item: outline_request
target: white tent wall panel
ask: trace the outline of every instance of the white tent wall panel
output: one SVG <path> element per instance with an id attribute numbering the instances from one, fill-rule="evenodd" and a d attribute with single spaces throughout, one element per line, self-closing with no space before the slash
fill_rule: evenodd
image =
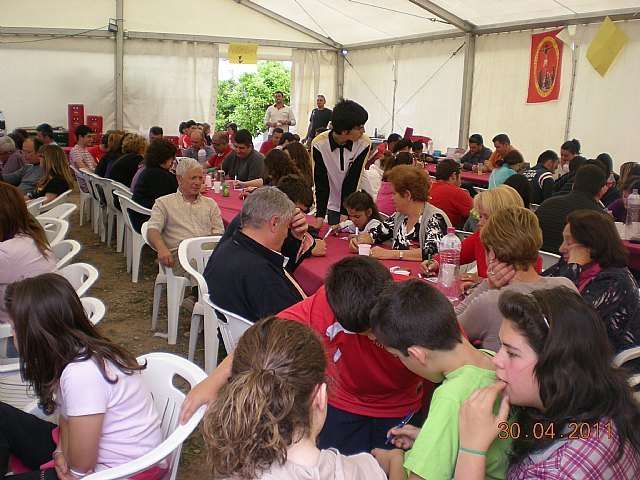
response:
<path id="1" fill-rule="evenodd" d="M 387 136 L 392 132 L 390 123 L 393 97 L 393 73 L 392 62 L 393 48 L 380 48 L 359 50 L 349 52 L 345 62 L 344 75 L 344 97 L 355 101 L 362 105 L 368 111 L 369 117 L 366 127 L 366 132 L 369 136 L 373 136 L 375 129 L 378 128 L 378 133 Z"/>
<path id="2" fill-rule="evenodd" d="M 26 2 L 22 0 L 2 0 L 0 4 L 1 12 L 1 26 L 6 27 L 68 28 L 89 29 L 108 26 L 109 18 L 116 18 L 116 0 L 104 0 L 88 2 L 84 0 L 75 0 Z"/>
<path id="3" fill-rule="evenodd" d="M 181 2 L 173 0 L 125 0 L 124 8 L 125 29 L 132 31 L 155 32 L 197 35 L 206 35 L 241 38 L 255 38 L 284 41 L 317 42 L 315 39 L 237 3 L 233 1 L 192 0 L 188 2 Z"/>
<path id="4" fill-rule="evenodd" d="M 328 51 L 308 50 L 301 50 L 295 49 L 292 56 L 291 95 L 291 105 L 297 118 L 297 125 L 293 128 L 303 139 L 306 135 L 309 125 L 309 120 L 312 109 L 316 107 L 316 100 L 318 93 L 325 96 L 328 108 L 332 108 L 336 101 L 336 53 Z"/>
<path id="5" fill-rule="evenodd" d="M 395 132 L 403 134 L 406 127 L 413 127 L 415 135 L 424 135 L 433 139 L 434 148 L 445 151 L 448 146 L 458 145 L 458 130 L 462 92 L 464 60 L 464 49 L 459 51 L 452 59 L 451 54 L 464 44 L 464 39 L 449 39 L 403 45 L 399 50 L 399 80 L 396 98 Z"/>
<path id="6" fill-rule="evenodd" d="M 218 58 L 218 46 L 214 44 L 204 44 L 188 42 L 133 40 L 126 40 L 124 59 L 124 125 L 125 129 L 146 134 L 151 125 L 161 125 L 167 134 L 177 135 L 178 123 L 190 118 L 215 124 L 215 101 L 217 94 Z"/>
<path id="7" fill-rule="evenodd" d="M 530 60 L 531 38 L 532 31 L 480 36 L 476 40 L 475 64 L 470 125 L 470 134 L 479 133 L 483 135 L 485 145 L 493 149 L 491 140 L 497 133 L 508 133 L 512 143 L 523 155 L 527 163 L 535 164 L 540 153 L 547 149 L 552 149 L 559 153 L 559 147 L 563 141 L 570 87 L 571 73 L 571 49 L 565 46 L 563 50 L 563 60 L 561 76 L 561 88 L 558 100 L 539 104 L 526 104 Z"/>
<path id="8" fill-rule="evenodd" d="M 105 129 L 114 127 L 115 121 L 114 41 L 106 39 L 84 39 L 65 38 L 32 43 L 3 43 L 0 47 L 0 64 L 8 67 L 0 70 L 0 80 L 3 86 L 0 92 L 0 109 L 5 113 L 8 130 L 22 126 L 31 126 L 45 122 L 55 126 L 67 127 L 67 104 L 78 103 L 85 105 L 85 115 L 103 115 Z M 22 42 L 32 37 L 2 37 L 3 42 Z"/>
<path id="9" fill-rule="evenodd" d="M 569 137 L 579 139 L 582 145 L 583 154 L 592 158 L 603 152 L 609 153 L 614 161 L 614 166 L 617 170 L 622 163 L 629 161 L 639 161 L 637 150 L 637 131 L 640 126 L 640 96 L 637 89 L 640 84 L 640 21 L 616 22 L 616 25 L 626 34 L 628 41 L 603 78 L 591 67 L 585 56 L 588 46 L 601 25 L 597 24 L 579 27 L 576 37 L 580 35 L 582 31 L 573 109 Z"/>

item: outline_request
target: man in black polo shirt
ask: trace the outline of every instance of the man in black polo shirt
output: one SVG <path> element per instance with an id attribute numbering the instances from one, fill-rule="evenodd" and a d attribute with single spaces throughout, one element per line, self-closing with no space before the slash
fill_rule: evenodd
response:
<path id="1" fill-rule="evenodd" d="M 536 211 L 543 235 L 543 241 L 542 250 L 553 253 L 559 254 L 559 247 L 563 241 L 562 232 L 566 224 L 566 218 L 569 213 L 579 210 L 592 210 L 599 211 L 605 214 L 605 210 L 600 200 L 607 190 L 605 174 L 602 169 L 594 165 L 585 165 L 576 172 L 572 192 L 563 196 L 550 198 L 541 204 Z"/>
<path id="2" fill-rule="evenodd" d="M 492 152 L 491 150 L 483 145 L 483 137 L 479 134 L 474 134 L 469 137 L 469 150 L 462 156 L 461 161 L 462 168 L 465 170 L 477 171 L 478 165 L 482 166 L 491 156 Z"/>
<path id="3" fill-rule="evenodd" d="M 319 94 L 316 101 L 317 108 L 313 109 L 309 120 L 310 124 L 305 138 L 300 142 L 310 144 L 311 142 L 316 135 L 316 131 L 320 128 L 327 128 L 332 116 L 332 109 L 325 108 L 326 100 L 324 96 Z"/>
<path id="4" fill-rule="evenodd" d="M 246 199 L 241 212 L 241 229 L 237 230 L 230 239 L 220 244 L 206 266 L 204 274 L 212 301 L 221 308 L 228 310 L 252 321 L 278 313 L 305 298 L 303 291 L 285 266 L 290 262 L 297 263 L 306 250 L 313 245 L 313 241 L 307 233 L 307 220 L 298 221 L 301 217 L 293 204 L 283 192 L 274 187 L 263 187 L 256 190 Z M 290 226 L 292 235 L 300 242 L 296 258 L 288 258 L 279 253 L 284 241 L 288 237 Z"/>
<path id="5" fill-rule="evenodd" d="M 553 175 L 558 167 L 559 162 L 559 158 L 557 153 L 551 150 L 546 150 L 539 155 L 537 163 L 533 168 L 524 172 L 524 176 L 528 179 L 531 187 L 531 193 L 530 202 L 538 205 L 548 198 L 552 196 L 553 192 L 554 180 Z"/>

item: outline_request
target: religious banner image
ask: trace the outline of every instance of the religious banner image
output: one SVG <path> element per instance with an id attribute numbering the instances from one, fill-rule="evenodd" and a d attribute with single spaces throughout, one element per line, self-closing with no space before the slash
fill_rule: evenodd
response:
<path id="1" fill-rule="evenodd" d="M 527 103 L 540 103 L 558 99 L 560 88 L 561 69 L 563 45 L 562 41 L 557 38 L 557 34 L 563 29 L 556 30 L 532 35 L 530 70 Z"/>

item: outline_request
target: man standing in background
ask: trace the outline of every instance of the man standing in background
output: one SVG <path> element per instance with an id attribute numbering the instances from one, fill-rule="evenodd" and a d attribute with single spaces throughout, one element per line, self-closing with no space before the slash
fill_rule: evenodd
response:
<path id="1" fill-rule="evenodd" d="M 288 132 L 290 124 L 292 126 L 296 124 L 296 120 L 293 112 L 291 108 L 284 104 L 284 94 L 280 91 L 276 91 L 274 95 L 275 104 L 268 107 L 265 114 L 264 121 L 264 125 L 269 128 L 269 136 L 271 136 L 275 127 L 281 127 L 284 132 Z"/>
<path id="2" fill-rule="evenodd" d="M 318 128 L 326 128 L 331 120 L 332 110 L 325 107 L 326 101 L 324 95 L 318 94 L 316 101 L 317 108 L 313 109 L 309 120 L 310 124 L 305 138 L 301 141 L 309 145 L 315 136 Z"/>

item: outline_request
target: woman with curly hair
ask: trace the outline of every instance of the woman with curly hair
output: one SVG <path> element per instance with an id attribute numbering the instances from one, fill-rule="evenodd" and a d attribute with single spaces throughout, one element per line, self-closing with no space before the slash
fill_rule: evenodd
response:
<path id="1" fill-rule="evenodd" d="M 339 480 L 385 480 L 386 476 L 373 457 L 366 453 L 345 457 L 334 449 L 320 450 L 316 447 L 316 439 L 324 423 L 327 412 L 327 386 L 325 382 L 326 356 L 319 339 L 311 328 L 293 321 L 270 317 L 255 324 L 243 334 L 234 352 L 231 376 L 208 411 L 204 421 L 204 435 L 208 453 L 208 460 L 215 479 L 230 478 L 245 480 L 260 478 L 260 480 L 329 478 Z"/>

